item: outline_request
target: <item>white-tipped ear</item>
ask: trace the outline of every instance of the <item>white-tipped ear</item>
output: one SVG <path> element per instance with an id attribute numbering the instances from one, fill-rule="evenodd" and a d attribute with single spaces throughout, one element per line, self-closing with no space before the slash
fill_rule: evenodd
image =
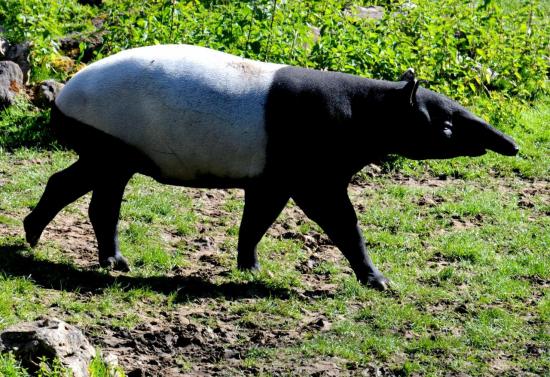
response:
<path id="1" fill-rule="evenodd" d="M 418 80 L 414 79 L 412 80 L 407 82 L 403 89 L 404 94 L 408 100 L 409 103 L 411 107 L 415 106 L 417 102 L 416 97 L 417 92 L 419 87 L 422 80 Z"/>
<path id="2" fill-rule="evenodd" d="M 414 107 L 417 103 L 417 92 L 419 88 L 421 83 L 427 83 L 427 81 L 425 80 L 420 80 L 414 79 L 412 80 L 407 82 L 407 83 L 403 89 L 406 96 L 407 96 L 410 106 Z"/>
<path id="3" fill-rule="evenodd" d="M 408 68 L 403 74 L 400 79 L 399 81 L 408 81 L 406 82 L 414 81 L 415 79 L 415 73 L 413 68 Z"/>

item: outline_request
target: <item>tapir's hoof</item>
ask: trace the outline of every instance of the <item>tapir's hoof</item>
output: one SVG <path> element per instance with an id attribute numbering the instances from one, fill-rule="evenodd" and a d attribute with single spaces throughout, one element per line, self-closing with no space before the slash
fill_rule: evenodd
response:
<path id="1" fill-rule="evenodd" d="M 26 240 L 29 244 L 31 247 L 35 247 L 37 244 L 40 238 L 42 231 L 40 230 L 35 229 L 35 228 L 32 224 L 30 219 L 30 215 L 23 220 L 24 231 L 25 231 Z"/>
<path id="2" fill-rule="evenodd" d="M 364 283 L 369 286 L 378 290 L 382 291 L 386 291 L 391 289 L 391 285 L 390 280 L 385 277 L 381 274 L 378 274 L 374 275 L 369 275 Z"/>
<path id="3" fill-rule="evenodd" d="M 261 271 L 260 270 L 260 264 L 257 262 L 253 263 L 238 263 L 238 269 L 242 271 L 255 272 Z"/>
<path id="4" fill-rule="evenodd" d="M 131 270 L 130 266 L 127 260 L 121 255 L 118 255 L 113 257 L 113 256 L 109 257 L 106 259 L 101 259 L 100 262 L 100 266 L 107 269 L 117 271 L 126 272 L 130 272 Z"/>

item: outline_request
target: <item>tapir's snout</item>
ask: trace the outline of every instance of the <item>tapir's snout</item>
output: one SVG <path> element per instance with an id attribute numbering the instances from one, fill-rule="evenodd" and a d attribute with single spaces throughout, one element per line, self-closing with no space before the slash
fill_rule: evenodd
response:
<path id="1" fill-rule="evenodd" d="M 513 139 L 491 126 L 486 122 L 469 113 L 460 114 L 461 121 L 471 143 L 478 147 L 491 150 L 500 154 L 508 156 L 515 156 L 519 151 L 519 147 Z"/>
<path id="2" fill-rule="evenodd" d="M 483 140 L 486 148 L 498 153 L 508 156 L 512 156 L 516 155 L 519 151 L 519 147 L 512 138 L 497 130 L 486 123 L 482 125 L 483 127 Z"/>

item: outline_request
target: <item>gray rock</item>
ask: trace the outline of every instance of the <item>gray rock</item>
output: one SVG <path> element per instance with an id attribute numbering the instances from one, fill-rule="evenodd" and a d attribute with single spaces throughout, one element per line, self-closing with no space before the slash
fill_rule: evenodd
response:
<path id="1" fill-rule="evenodd" d="M 355 5 L 351 5 L 345 12 L 347 16 L 353 16 L 364 19 L 371 19 L 378 20 L 382 19 L 385 13 L 385 9 L 381 6 L 370 6 L 366 7 Z"/>
<path id="2" fill-rule="evenodd" d="M 2 59 L 12 61 L 16 63 L 20 67 L 23 74 L 23 80 L 26 85 L 29 81 L 29 74 L 31 67 L 29 59 L 31 45 L 30 42 L 25 42 L 20 44 L 14 45 L 8 45 L 5 53 Z"/>
<path id="3" fill-rule="evenodd" d="M 64 87 L 64 84 L 58 82 L 54 80 L 46 80 L 35 86 L 33 92 L 34 95 L 33 102 L 36 106 L 41 107 L 47 107 L 51 106 L 60 90 Z"/>
<path id="4" fill-rule="evenodd" d="M 414 9 L 417 8 L 417 5 L 409 0 L 409 1 L 406 2 L 400 5 L 400 7 L 401 11 L 406 12 Z"/>
<path id="5" fill-rule="evenodd" d="M 321 30 L 319 27 L 313 26 L 309 26 L 309 29 L 311 37 L 313 41 L 313 43 L 317 43 L 319 40 L 321 36 Z"/>
<path id="6" fill-rule="evenodd" d="M 21 363 L 32 372 L 35 371 L 41 357 L 45 357 L 50 360 L 57 357 L 63 366 L 72 369 L 74 377 L 85 377 L 89 375 L 88 368 L 91 361 L 95 356 L 95 350 L 79 329 L 58 319 L 52 318 L 43 318 L 34 322 L 17 324 L 0 333 L 0 352 L 12 352 Z"/>
<path id="7" fill-rule="evenodd" d="M 1 37 L 0 38 L 0 59 L 4 59 L 9 48 L 9 42 L 5 39 Z"/>
<path id="8" fill-rule="evenodd" d="M 307 41 L 302 44 L 302 48 L 305 50 L 309 50 L 310 48 L 318 42 L 321 37 L 321 29 L 318 27 L 310 25 L 308 25 L 309 33 L 308 31 Z"/>
<path id="9" fill-rule="evenodd" d="M 4 108 L 13 104 L 15 100 L 16 95 L 23 90 L 23 74 L 20 68 L 16 63 L 9 61 L 0 61 L 0 109 Z"/>

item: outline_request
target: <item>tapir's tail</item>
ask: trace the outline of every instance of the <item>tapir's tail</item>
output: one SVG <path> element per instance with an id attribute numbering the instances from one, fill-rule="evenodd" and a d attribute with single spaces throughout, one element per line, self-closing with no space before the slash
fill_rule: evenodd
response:
<path id="1" fill-rule="evenodd" d="M 66 118 L 62 112 L 59 109 L 54 102 L 52 105 L 50 115 L 50 128 L 56 138 L 62 145 L 73 149 L 68 142 L 67 137 L 68 128 L 66 124 Z"/>
<path id="2" fill-rule="evenodd" d="M 120 141 L 102 131 L 81 122 L 64 114 L 54 103 L 52 106 L 50 118 L 50 126 L 57 140 L 64 146 L 75 151 L 80 155 L 85 154 L 90 154 L 95 155 L 108 152 L 119 148 Z"/>
<path id="3" fill-rule="evenodd" d="M 138 172 L 154 177 L 160 176 L 160 172 L 157 166 L 146 156 L 135 148 L 100 130 L 92 126 L 83 123 L 73 118 L 67 116 L 53 103 L 50 118 L 50 126 L 57 140 L 64 146 L 75 151 L 81 157 L 95 161 L 98 166 L 102 164 L 116 164 L 120 166 L 125 166 Z"/>
<path id="4" fill-rule="evenodd" d="M 65 115 L 54 102 L 52 106 L 50 116 L 50 127 L 57 140 L 65 147 L 73 150 L 80 154 L 90 148 L 95 138 L 97 138 L 95 130 L 91 127 L 86 126 L 79 122 Z"/>

